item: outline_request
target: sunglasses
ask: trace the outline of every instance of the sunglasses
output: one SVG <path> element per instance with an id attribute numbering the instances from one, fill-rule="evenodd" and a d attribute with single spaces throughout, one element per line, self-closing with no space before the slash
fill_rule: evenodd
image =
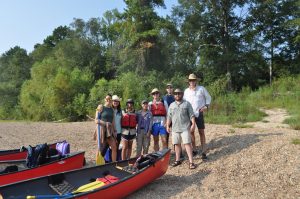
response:
<path id="1" fill-rule="evenodd" d="M 156 92 L 151 95 L 158 95 L 159 93 L 160 92 Z"/>
<path id="2" fill-rule="evenodd" d="M 174 93 L 174 95 L 182 95 L 182 93 Z"/>

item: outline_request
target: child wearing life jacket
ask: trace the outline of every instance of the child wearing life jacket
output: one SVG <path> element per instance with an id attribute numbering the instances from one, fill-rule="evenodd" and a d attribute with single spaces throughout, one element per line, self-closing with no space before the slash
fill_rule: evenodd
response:
<path id="1" fill-rule="evenodd" d="M 136 148 L 137 157 L 138 157 L 142 154 L 148 154 L 148 148 L 149 150 L 151 132 L 152 122 L 152 115 L 151 111 L 148 110 L 148 101 L 144 100 L 143 100 L 141 106 L 142 104 L 142 110 L 140 110 L 137 114 L 138 125 L 137 128 L 137 140 L 136 138 L 137 144 L 137 150 Z"/>
<path id="2" fill-rule="evenodd" d="M 154 151 L 159 151 L 159 135 L 161 138 L 162 146 L 164 149 L 169 147 L 168 146 L 166 137 L 168 133 L 165 126 L 166 124 L 166 119 L 168 107 L 167 103 L 163 100 L 160 99 L 160 93 L 158 89 L 154 88 L 151 92 L 151 93 L 153 97 L 153 101 L 149 102 L 149 109 L 151 112 L 153 116 L 152 135 L 153 135 L 154 143 Z"/>
<path id="3" fill-rule="evenodd" d="M 132 99 L 128 99 L 126 103 L 126 109 L 122 111 L 122 121 L 121 119 L 122 132 L 121 136 L 122 138 L 121 143 L 122 141 L 122 160 L 125 160 L 130 158 L 131 157 L 132 149 L 132 145 L 134 138 L 135 140 L 136 135 L 137 117 L 134 108 L 134 102 Z"/>

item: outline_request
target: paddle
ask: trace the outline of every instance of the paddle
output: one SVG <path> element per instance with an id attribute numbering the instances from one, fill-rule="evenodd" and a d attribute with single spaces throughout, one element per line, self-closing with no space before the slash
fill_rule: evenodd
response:
<path id="1" fill-rule="evenodd" d="M 66 194 L 62 195 L 41 195 L 31 196 L 27 196 L 26 199 L 60 199 L 72 196 L 72 194 Z"/>
<path id="2" fill-rule="evenodd" d="M 105 164 L 105 162 L 104 158 L 101 153 L 101 134 L 100 132 L 101 128 L 100 126 L 102 125 L 98 124 L 97 126 L 97 130 L 98 140 L 97 138 L 98 144 L 98 151 L 96 157 L 96 165 L 101 165 Z"/>

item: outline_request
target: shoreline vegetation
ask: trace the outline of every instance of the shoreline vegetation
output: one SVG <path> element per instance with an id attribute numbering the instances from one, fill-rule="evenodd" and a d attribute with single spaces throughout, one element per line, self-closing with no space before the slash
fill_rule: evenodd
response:
<path id="1" fill-rule="evenodd" d="M 240 128 L 246 128 L 248 127 L 246 123 L 253 122 L 262 121 L 266 114 L 262 109 L 282 108 L 287 110 L 290 116 L 290 117 L 284 120 L 284 123 L 289 125 L 292 128 L 296 130 L 300 130 L 300 76 L 290 77 L 281 78 L 273 82 L 272 86 L 265 86 L 255 91 L 251 91 L 248 87 L 237 93 L 234 92 L 226 94 L 216 92 L 217 88 L 208 85 L 208 90 L 212 95 L 213 101 L 206 115 L 206 122 L 213 124 L 230 124 Z M 12 122 L 16 121 L 21 122 L 33 122 L 29 120 L 0 120 L 0 122 Z M 55 121 L 47 121 L 50 122 L 68 122 L 69 118 L 65 118 Z M 87 115 L 88 116 L 80 121 L 86 121 L 94 119 Z"/>

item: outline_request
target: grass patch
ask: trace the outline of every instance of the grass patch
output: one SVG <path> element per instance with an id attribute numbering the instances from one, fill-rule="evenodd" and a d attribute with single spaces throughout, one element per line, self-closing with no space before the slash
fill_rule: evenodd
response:
<path id="1" fill-rule="evenodd" d="M 237 128 L 253 128 L 254 126 L 249 124 L 239 123 L 235 123 L 237 124 L 233 124 L 232 127 Z"/>
<path id="2" fill-rule="evenodd" d="M 284 123 L 288 124 L 290 127 L 296 130 L 300 130 L 300 116 L 294 116 L 289 118 L 285 120 L 284 119 Z"/>
<path id="3" fill-rule="evenodd" d="M 237 128 L 250 128 L 239 124 L 242 123 L 261 121 L 265 123 L 269 122 L 263 118 L 267 116 L 260 108 L 270 109 L 277 108 L 282 108 L 287 110 L 289 114 L 294 116 L 284 121 L 291 127 L 296 130 L 300 130 L 300 75 L 296 76 L 284 77 L 273 81 L 272 86 L 268 85 L 260 88 L 254 92 L 246 88 L 238 93 L 224 91 L 220 92 L 218 89 L 224 84 L 221 84 L 216 87 L 207 87 L 211 92 L 213 100 L 210 109 L 205 118 L 207 122 L 217 124 L 225 124 L 238 125 Z"/>
<path id="4" fill-rule="evenodd" d="M 293 138 L 291 143 L 296 145 L 300 145 L 300 139 L 299 138 L 295 138 L 294 140 Z"/>

